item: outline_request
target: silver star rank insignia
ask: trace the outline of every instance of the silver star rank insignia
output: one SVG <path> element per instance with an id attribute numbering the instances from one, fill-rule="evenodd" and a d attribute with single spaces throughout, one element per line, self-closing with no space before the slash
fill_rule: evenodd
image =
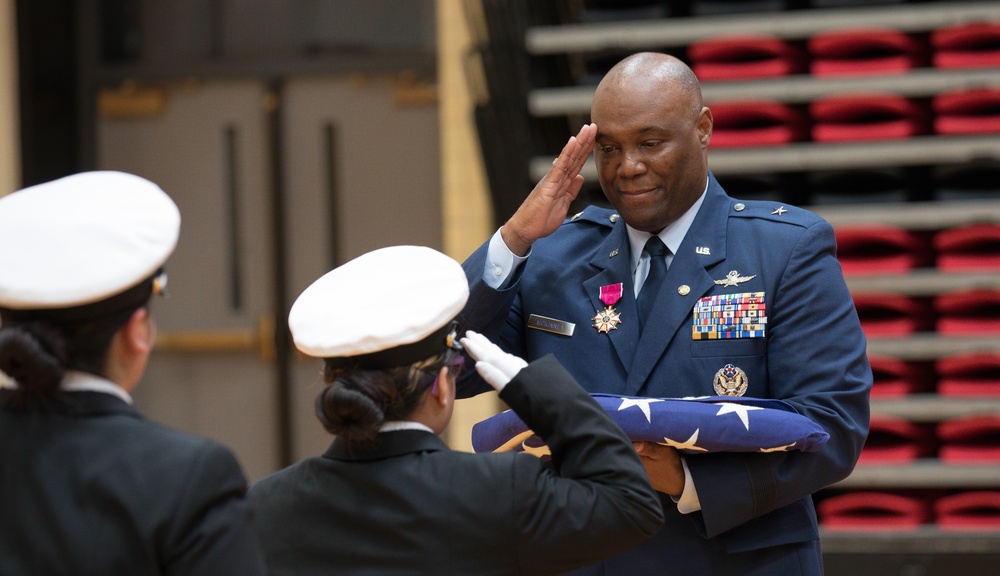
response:
<path id="1" fill-rule="evenodd" d="M 607 333 L 611 330 L 616 330 L 619 323 L 621 322 L 620 315 L 613 306 L 608 306 L 602 311 L 597 311 L 595 316 L 592 318 L 593 326 L 597 329 L 599 333 Z"/>
<path id="2" fill-rule="evenodd" d="M 787 212 L 787 208 L 785 210 L 783 206 L 780 206 L 772 211 L 771 214 L 780 216 Z"/>
<path id="3" fill-rule="evenodd" d="M 740 276 L 737 270 L 732 270 L 727 274 L 726 278 L 722 279 L 714 280 L 715 284 L 721 285 L 727 287 L 733 287 L 739 284 L 750 280 L 756 277 L 756 275 L 746 276 Z"/>

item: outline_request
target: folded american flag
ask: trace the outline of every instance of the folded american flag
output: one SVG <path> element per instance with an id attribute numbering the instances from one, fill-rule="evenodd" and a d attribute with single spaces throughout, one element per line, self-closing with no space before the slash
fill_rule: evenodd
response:
<path id="1" fill-rule="evenodd" d="M 646 398 L 604 394 L 591 394 L 632 440 L 650 441 L 672 446 L 685 453 L 726 452 L 819 451 L 830 436 L 817 424 L 799 414 L 788 404 L 780 400 L 722 396 L 690 398 Z M 475 452 L 523 451 L 539 456 L 547 456 L 549 452 L 543 441 L 528 428 L 513 411 L 508 410 L 473 425 L 472 442 Z"/>

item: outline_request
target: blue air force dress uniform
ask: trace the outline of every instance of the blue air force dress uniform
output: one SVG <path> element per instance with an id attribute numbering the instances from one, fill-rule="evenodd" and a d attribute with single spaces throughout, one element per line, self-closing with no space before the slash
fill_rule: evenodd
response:
<path id="1" fill-rule="evenodd" d="M 553 353 L 587 391 L 661 398 L 733 394 L 784 400 L 830 433 L 829 443 L 817 453 L 701 454 L 684 457 L 701 509 L 684 515 L 670 498 L 661 494 L 667 521 L 658 536 L 589 570 L 587 574 L 820 574 L 822 570 L 816 517 L 810 494 L 849 475 L 867 435 L 871 376 L 864 335 L 836 258 L 833 227 L 812 213 L 789 206 L 731 199 L 711 174 L 702 204 L 677 250 L 640 335 L 626 225 L 613 211 L 592 207 L 566 221 L 556 233 L 535 243 L 528 258 L 504 285 L 495 290 L 484 281 L 489 242 L 463 263 L 471 286 L 470 302 L 460 315 L 461 328 L 482 332 L 509 352 L 530 359 Z M 459 396 L 471 395 L 482 389 L 473 376 L 459 385 Z"/>
<path id="2" fill-rule="evenodd" d="M 8 402 L 17 391 L 17 381 L 8 379 L 0 389 L 0 574 L 66 575 L 177 575 L 263 574 L 263 567 L 250 524 L 251 512 L 245 497 L 246 481 L 234 456 L 223 446 L 146 421 L 136 410 L 128 393 L 113 382 L 93 374 L 68 369 L 61 385 L 61 401 L 49 411 L 25 411 Z M 177 243 L 180 221 L 178 208 L 157 186 L 137 176 L 116 172 L 89 172 L 18 191 L 0 199 L 0 315 L 9 326 L 38 319 L 59 325 L 97 320 L 109 314 L 138 308 L 166 282 L 160 270 Z"/>
<path id="3" fill-rule="evenodd" d="M 660 504 L 628 439 L 552 358 L 544 358 L 521 369 L 499 395 L 546 439 L 560 464 L 558 472 L 535 458 L 516 454 L 480 455 L 450 450 L 430 429 L 403 422 L 381 431 L 371 448 L 353 452 L 336 437 L 323 456 L 308 458 L 258 481 L 250 489 L 265 557 L 271 575 L 369 574 L 488 575 L 561 573 L 623 550 L 655 533 L 662 521 Z M 454 341 L 454 318 L 466 302 L 469 289 L 461 266 L 449 257 L 425 247 L 399 246 L 369 252 L 320 278 L 299 297 L 291 309 L 289 323 L 296 346 L 308 356 L 359 363 L 370 370 L 406 366 L 444 352 Z"/>

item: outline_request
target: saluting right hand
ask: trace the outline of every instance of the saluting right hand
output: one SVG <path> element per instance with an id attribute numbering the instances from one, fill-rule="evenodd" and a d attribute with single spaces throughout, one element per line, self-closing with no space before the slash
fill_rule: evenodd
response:
<path id="1" fill-rule="evenodd" d="M 520 256 L 526 255 L 535 241 L 552 233 L 560 226 L 567 216 L 570 206 L 581 190 L 584 178 L 580 173 L 594 146 L 597 129 L 596 124 L 587 124 L 582 127 L 578 135 L 570 138 L 548 172 L 539 182 L 514 214 L 502 228 L 501 235 L 509 250 Z"/>
<path id="2" fill-rule="evenodd" d="M 463 347 L 476 362 L 476 369 L 480 376 L 498 392 L 502 390 L 511 379 L 523 368 L 527 366 L 527 362 L 519 357 L 505 352 L 483 335 L 470 330 L 466 332 L 466 336 L 460 340 Z"/>

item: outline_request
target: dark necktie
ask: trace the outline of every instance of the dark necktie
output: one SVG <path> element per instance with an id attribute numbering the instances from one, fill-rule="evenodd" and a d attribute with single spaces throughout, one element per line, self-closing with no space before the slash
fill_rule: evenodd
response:
<path id="1" fill-rule="evenodd" d="M 667 271 L 665 258 L 671 252 L 663 243 L 658 236 L 653 235 L 646 243 L 644 251 L 648 253 L 650 258 L 648 274 L 637 298 L 640 331 L 644 327 L 664 279 Z"/>

